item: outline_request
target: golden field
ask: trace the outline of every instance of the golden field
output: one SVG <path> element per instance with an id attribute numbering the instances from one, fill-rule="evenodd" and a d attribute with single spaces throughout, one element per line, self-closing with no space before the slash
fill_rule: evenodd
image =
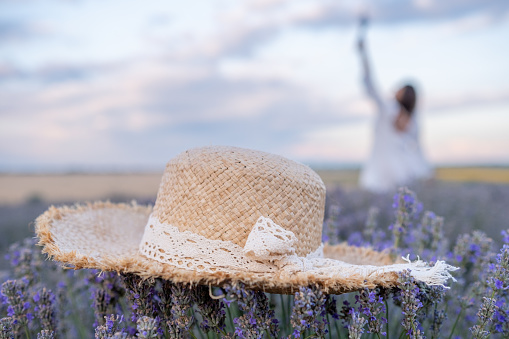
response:
<path id="1" fill-rule="evenodd" d="M 31 199 L 37 199 L 51 202 L 96 200 L 114 197 L 140 197 L 155 198 L 162 173 L 141 173 L 139 174 L 97 174 L 37 175 L 0 174 L 0 205 L 13 204 L 25 202 Z M 445 167 L 436 169 L 436 179 L 446 181 L 469 182 L 479 182 L 509 184 L 509 168 L 503 167 Z M 357 182 L 359 170 L 317 170 L 326 185 L 342 185 L 348 187 L 355 187 Z"/>

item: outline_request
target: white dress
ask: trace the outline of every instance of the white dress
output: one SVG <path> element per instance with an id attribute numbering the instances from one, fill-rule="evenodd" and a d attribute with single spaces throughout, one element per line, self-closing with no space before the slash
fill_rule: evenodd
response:
<path id="1" fill-rule="evenodd" d="M 376 118 L 372 150 L 368 160 L 362 170 L 360 176 L 360 186 L 368 190 L 379 193 L 387 192 L 408 184 L 415 180 L 431 177 L 432 173 L 431 167 L 425 158 L 421 149 L 419 139 L 419 130 L 416 111 L 414 111 L 406 130 L 402 132 L 397 130 L 394 124 L 399 112 L 399 105 L 395 99 L 389 102 L 383 102 L 377 94 L 368 77 L 365 84 L 369 94 L 377 104 L 378 113 Z"/>

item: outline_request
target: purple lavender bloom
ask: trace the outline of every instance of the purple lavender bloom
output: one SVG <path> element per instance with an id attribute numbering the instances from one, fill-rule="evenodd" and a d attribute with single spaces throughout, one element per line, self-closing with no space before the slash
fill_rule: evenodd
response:
<path id="1" fill-rule="evenodd" d="M 364 241 L 362 233 L 357 231 L 350 234 L 350 235 L 348 238 L 348 244 L 351 246 L 361 247 L 366 245 L 365 241 Z"/>
<path id="2" fill-rule="evenodd" d="M 472 243 L 471 245 L 470 243 L 470 251 L 475 253 L 478 254 L 480 252 L 481 248 L 479 245 L 479 244 Z"/>
<path id="3" fill-rule="evenodd" d="M 364 328 L 367 321 L 365 318 L 364 318 L 358 313 L 353 309 L 350 309 L 350 315 L 349 319 L 350 319 L 348 326 L 349 336 L 350 339 L 360 339 L 362 335 L 364 332 Z"/>
<path id="4" fill-rule="evenodd" d="M 156 295 L 155 284 L 146 280 L 144 280 L 139 276 L 132 274 L 121 274 L 125 286 L 127 298 L 133 311 L 131 317 L 132 321 L 136 322 L 139 317 L 144 316 L 155 318 L 157 310 L 154 297 Z"/>
<path id="5" fill-rule="evenodd" d="M 311 287 L 301 287 L 298 292 L 295 293 L 294 300 L 294 305 L 290 319 L 290 323 L 299 334 L 308 329 L 316 334 L 317 336 L 322 337 L 328 332 L 327 327 L 328 322 L 325 316 L 327 311 L 325 306 L 326 302 L 325 294 L 317 287 L 313 286 Z"/>
<path id="6" fill-rule="evenodd" d="M 434 310 L 433 319 L 432 323 L 430 327 L 431 333 L 431 337 L 434 338 L 439 338 L 441 329 L 442 329 L 443 323 L 447 316 L 444 310 Z"/>
<path id="7" fill-rule="evenodd" d="M 328 242 L 335 243 L 339 241 L 340 237 L 338 233 L 339 228 L 337 224 L 339 219 L 338 218 L 341 210 L 340 206 L 334 204 L 329 207 L 327 216 L 324 222 L 323 227 L 322 237 L 324 242 Z"/>
<path id="8" fill-rule="evenodd" d="M 490 265 L 487 275 L 487 294 L 491 296 L 490 301 L 492 298 L 494 305 L 494 316 L 486 320 L 486 314 L 480 315 L 483 307 L 487 310 L 491 310 L 491 305 L 487 304 L 481 307 L 481 309 L 478 314 L 479 320 L 476 326 L 471 329 L 475 331 L 476 335 L 480 336 L 486 331 L 484 323 L 489 320 L 498 332 L 502 332 L 506 335 L 509 335 L 509 326 L 506 321 L 506 317 L 509 306 L 507 302 L 509 286 L 509 244 L 504 244 L 496 259 L 496 264 Z"/>
<path id="9" fill-rule="evenodd" d="M 485 297 L 481 306 L 477 314 L 478 318 L 477 324 L 470 328 L 473 338 L 478 339 L 483 339 L 487 338 L 490 334 L 489 325 L 493 320 L 493 316 L 498 308 L 495 304 L 495 299 L 491 298 L 487 298 Z"/>
<path id="10" fill-rule="evenodd" d="M 27 304 L 27 294 L 28 284 L 22 280 L 8 280 L 2 284 L 1 292 L 8 304 L 8 314 L 12 319 L 14 335 L 19 335 L 22 327 L 28 326 L 29 322 L 33 317 L 26 315 L 31 313 L 29 308 L 30 303 Z"/>
<path id="11" fill-rule="evenodd" d="M 452 263 L 456 266 L 463 268 L 463 280 L 460 280 L 460 285 L 467 281 L 476 281 L 485 274 L 487 269 L 494 261 L 494 255 L 492 251 L 493 241 L 484 233 L 480 231 L 475 231 L 471 234 L 463 234 L 459 236 L 453 250 L 453 257 L 457 261 Z"/>
<path id="12" fill-rule="evenodd" d="M 0 319 L 0 338 L 5 339 L 10 339 L 14 338 L 13 326 L 12 322 L 12 318 L 8 317 L 3 317 L 5 318 Z"/>
<path id="13" fill-rule="evenodd" d="M 393 245 L 386 242 L 386 235 L 384 231 L 377 229 L 377 218 L 380 213 L 380 209 L 376 207 L 371 207 L 368 212 L 368 216 L 366 220 L 364 231 L 362 233 L 363 237 L 367 240 L 362 246 L 372 246 L 376 250 L 381 251 Z"/>
<path id="14" fill-rule="evenodd" d="M 359 313 L 363 314 L 367 317 L 368 321 L 368 332 L 372 333 L 380 334 L 384 336 L 387 334 L 383 330 L 383 325 L 387 323 L 387 319 L 383 318 L 382 316 L 386 310 L 384 300 L 381 295 L 378 294 L 379 291 L 364 289 L 359 294 L 355 296 L 356 301 L 359 305 Z"/>
<path id="15" fill-rule="evenodd" d="M 192 308 L 194 295 L 192 287 L 190 285 L 183 283 L 178 283 L 174 284 L 171 284 L 170 291 L 171 289 L 171 311 L 172 317 L 167 326 L 177 330 L 181 333 L 189 332 L 190 329 L 195 320 L 193 315 L 189 315 L 188 311 Z"/>
<path id="16" fill-rule="evenodd" d="M 198 310 L 201 315 L 203 320 L 200 324 L 200 328 L 205 332 L 212 331 L 219 334 L 221 332 L 225 329 L 225 323 L 226 315 L 223 302 L 217 299 L 213 299 L 210 295 L 209 287 L 203 286 L 197 286 L 195 289 L 195 300 Z M 228 306 L 232 301 L 228 299 Z M 223 301 L 227 301 L 224 298 Z"/>
<path id="17" fill-rule="evenodd" d="M 420 325 L 417 319 L 419 313 L 423 306 L 422 302 L 418 297 L 420 290 L 417 285 L 415 279 L 410 274 L 410 270 L 406 270 L 399 273 L 398 283 L 400 289 L 398 298 L 401 305 L 403 318 L 402 323 L 403 328 L 407 330 L 407 333 L 410 339 L 421 339 L 425 337 L 419 329 Z"/>
<path id="18" fill-rule="evenodd" d="M 34 310 L 39 321 L 42 329 L 47 330 L 52 332 L 56 332 L 57 328 L 57 319 L 55 313 L 55 296 L 52 291 L 45 288 L 40 289 L 33 298 L 35 302 L 36 306 Z"/>
<path id="19" fill-rule="evenodd" d="M 415 193 L 406 188 L 400 188 L 394 198 L 393 208 L 395 208 L 395 214 L 396 220 L 391 229 L 394 241 L 394 248 L 398 249 L 401 244 L 402 236 L 409 231 L 413 221 L 419 213 L 419 209 L 418 207 L 419 203 L 416 198 Z"/>
<path id="20" fill-rule="evenodd" d="M 43 330 L 37 334 L 37 339 L 54 339 L 55 337 L 55 333 L 52 331 L 47 330 Z"/>
<path id="21" fill-rule="evenodd" d="M 506 296 L 504 291 L 509 289 L 509 244 L 504 244 L 499 254 L 497 255 L 496 264 L 490 266 L 491 274 L 488 279 L 488 285 L 495 291 L 497 295 Z"/>
<path id="22" fill-rule="evenodd" d="M 105 316 L 105 318 L 102 325 L 100 325 L 95 328 L 95 338 L 98 339 L 123 338 L 127 338 L 127 333 L 125 332 L 125 328 L 123 328 L 124 319 L 123 315 L 119 315 L 111 314 L 112 315 Z"/>
<path id="23" fill-rule="evenodd" d="M 277 337 L 278 330 L 278 322 L 275 318 L 274 311 L 270 309 L 267 296 L 263 292 L 259 291 L 246 290 L 244 284 L 240 283 L 235 283 L 231 285 L 226 285 L 223 287 L 226 293 L 226 299 L 235 300 L 240 310 L 244 313 L 239 317 L 234 319 L 234 321 L 237 325 L 237 329 L 241 332 L 243 336 L 251 338 L 259 338 L 266 330 L 272 337 Z"/>
<path id="24" fill-rule="evenodd" d="M 36 248 L 36 239 L 32 238 L 27 238 L 22 241 L 15 243 L 9 247 L 9 252 L 8 257 L 13 270 L 14 276 L 19 279 L 24 278 L 26 281 L 28 286 L 30 286 L 39 280 L 39 272 L 45 264 L 44 258 L 41 252 Z"/>
<path id="25" fill-rule="evenodd" d="M 125 290 L 121 278 L 114 272 L 100 272 L 97 270 L 91 270 L 88 279 L 93 302 L 92 303 L 96 320 L 96 324 L 103 324 L 105 317 L 109 314 L 113 314 L 119 312 L 119 301 L 125 295 Z"/>
<path id="26" fill-rule="evenodd" d="M 507 244 L 509 243 L 509 229 L 507 230 L 505 230 L 501 231 L 501 235 L 503 236 L 503 242 Z"/>
<path id="27" fill-rule="evenodd" d="M 340 318 L 339 314 L 337 312 L 337 303 L 335 297 L 330 295 L 326 295 L 325 298 L 326 298 L 325 305 L 326 314 L 330 314 L 335 320 L 339 320 Z"/>

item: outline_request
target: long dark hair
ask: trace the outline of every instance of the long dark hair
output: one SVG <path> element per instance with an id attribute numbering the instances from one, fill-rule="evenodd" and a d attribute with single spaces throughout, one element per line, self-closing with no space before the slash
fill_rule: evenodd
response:
<path id="1" fill-rule="evenodd" d="M 412 115 L 413 112 L 416 104 L 416 93 L 414 87 L 411 85 L 405 85 L 402 89 L 402 94 L 401 98 L 398 99 L 399 104 L 406 110 L 409 115 Z"/>

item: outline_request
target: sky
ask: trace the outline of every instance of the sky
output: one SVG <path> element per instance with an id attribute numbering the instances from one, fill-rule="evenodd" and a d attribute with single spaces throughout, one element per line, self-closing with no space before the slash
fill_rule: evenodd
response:
<path id="1" fill-rule="evenodd" d="M 366 45 L 378 91 L 389 101 L 398 87 L 409 80 L 417 86 L 421 140 L 427 157 L 434 165 L 491 164 L 509 165 L 509 2 L 505 0 L 413 0 L 344 1 L 336 0 L 196 0 L 192 1 L 74 0 L 0 0 L 0 171 L 133 170 L 161 170 L 172 157 L 189 148 L 210 145 L 230 145 L 267 151 L 315 166 L 360 165 L 369 155 L 376 109 L 365 95 L 356 45 L 359 16 L 369 16 Z"/>

